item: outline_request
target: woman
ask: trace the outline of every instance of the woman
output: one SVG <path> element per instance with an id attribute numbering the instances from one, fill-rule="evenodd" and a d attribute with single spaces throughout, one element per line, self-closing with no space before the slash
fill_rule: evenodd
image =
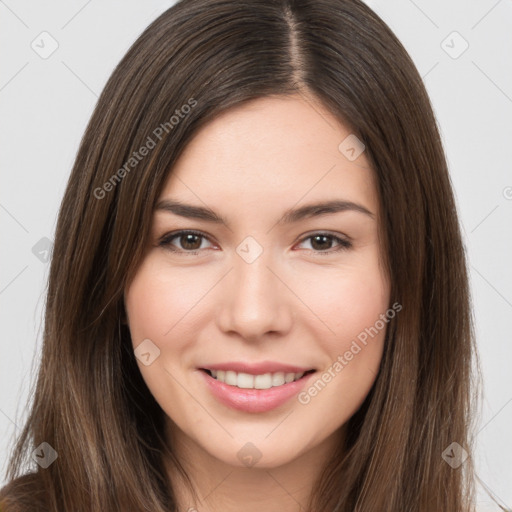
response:
<path id="1" fill-rule="evenodd" d="M 398 39 L 372 11 L 358 0 L 258 1 L 183 0 L 168 10 L 146 29 L 119 64 L 102 93 L 81 144 L 60 211 L 48 288 L 43 355 L 30 416 L 17 444 L 2 497 L 2 510 L 153 510 L 418 511 L 473 511 L 471 375 L 475 352 L 465 258 L 446 162 L 432 109 L 419 74 Z M 35 461 L 33 473 L 20 475 L 25 458 Z"/>

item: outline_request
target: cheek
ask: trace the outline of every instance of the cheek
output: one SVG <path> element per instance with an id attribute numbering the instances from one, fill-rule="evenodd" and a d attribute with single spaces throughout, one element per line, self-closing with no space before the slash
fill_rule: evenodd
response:
<path id="1" fill-rule="evenodd" d="M 344 343 L 347 339 L 355 337 L 366 328 L 373 326 L 380 316 L 387 310 L 389 301 L 389 286 L 387 280 L 377 264 L 361 262 L 357 265 L 343 267 L 339 270 L 334 269 L 321 275 L 316 274 L 314 279 L 303 281 L 303 292 L 306 297 L 306 302 L 317 316 L 324 321 L 329 330 L 331 335 L 326 338 L 333 343 Z"/>
<path id="2" fill-rule="evenodd" d="M 309 295 L 311 307 L 329 329 L 328 335 L 316 336 L 320 348 L 326 354 L 325 365 L 336 377 L 337 385 L 331 387 L 332 391 L 339 386 L 351 390 L 355 394 L 361 393 L 361 398 L 370 389 L 379 366 L 382 355 L 386 331 L 389 320 L 386 315 L 389 307 L 389 284 L 377 262 L 372 257 L 367 261 L 362 259 L 358 264 L 330 274 L 317 281 L 315 286 L 309 283 L 310 290 L 316 290 Z"/>
<path id="3" fill-rule="evenodd" d="M 311 297 L 317 313 L 331 331 L 328 335 L 317 336 L 318 347 L 325 355 L 325 364 L 309 387 L 299 394 L 299 402 L 307 407 L 313 413 L 325 419 L 325 431 L 333 431 L 348 420 L 361 406 L 375 381 L 379 368 L 382 356 L 386 331 L 390 318 L 394 317 L 394 310 L 389 316 L 389 287 L 388 282 L 377 265 L 367 265 L 363 268 L 348 268 L 322 283 L 317 283 L 318 293 Z"/>
<path id="4" fill-rule="evenodd" d="M 163 263 L 156 258 L 147 257 L 141 265 L 125 293 L 125 305 L 133 348 L 135 349 L 145 340 L 149 339 L 160 351 L 157 357 L 148 365 L 138 363 L 141 374 L 146 384 L 157 401 L 172 416 L 179 415 L 181 411 L 193 408 L 187 401 L 189 397 L 180 391 L 180 387 L 173 376 L 177 375 L 181 366 L 188 367 L 193 353 L 195 337 L 190 329 L 197 325 L 195 315 L 200 309 L 195 307 L 207 290 L 204 274 L 196 272 L 173 272 Z M 173 396 L 173 400 L 169 402 L 169 396 Z"/>
<path id="5" fill-rule="evenodd" d="M 344 340 L 346 337 L 355 338 L 366 329 L 374 325 L 379 318 L 381 314 L 385 312 L 388 306 L 389 296 L 387 288 L 380 275 L 374 274 L 368 272 L 358 277 L 353 275 L 347 281 L 342 283 L 339 300 L 333 311 L 332 316 L 333 330 Z"/>
<path id="6" fill-rule="evenodd" d="M 161 347 L 168 339 L 172 339 L 175 332 L 180 331 L 179 339 L 184 339 L 182 329 L 194 318 L 194 307 L 208 289 L 200 273 L 188 272 L 172 272 L 148 258 L 141 266 L 125 295 L 125 303 L 134 347 L 145 338 L 153 339 Z M 173 344 L 178 349 L 179 340 L 174 337 Z"/>

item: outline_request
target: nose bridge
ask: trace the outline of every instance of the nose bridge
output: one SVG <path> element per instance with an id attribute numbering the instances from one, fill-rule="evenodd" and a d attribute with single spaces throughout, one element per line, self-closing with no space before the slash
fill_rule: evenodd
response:
<path id="1" fill-rule="evenodd" d="M 286 288 L 276 275 L 275 264 L 271 260 L 271 251 L 263 251 L 255 257 L 254 246 L 252 248 L 249 241 L 249 251 L 244 254 L 243 250 L 248 248 L 241 243 L 238 249 L 239 254 L 234 256 L 233 269 L 226 283 L 221 301 L 222 307 L 219 317 L 222 329 L 226 331 L 236 331 L 245 338 L 255 338 L 271 331 L 285 331 L 291 327 L 291 310 L 289 302 L 290 298 L 286 292 Z M 253 257 L 246 257 L 249 253 Z"/>

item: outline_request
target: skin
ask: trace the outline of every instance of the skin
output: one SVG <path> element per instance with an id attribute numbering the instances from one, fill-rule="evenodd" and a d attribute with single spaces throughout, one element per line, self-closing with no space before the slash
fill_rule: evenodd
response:
<path id="1" fill-rule="evenodd" d="M 374 176 L 364 153 L 351 162 L 337 147 L 351 132 L 310 96 L 263 97 L 224 113 L 199 131 L 171 171 L 160 197 L 209 208 L 226 219 L 228 225 L 181 217 L 167 211 L 156 211 L 145 258 L 125 292 L 125 303 L 134 349 L 147 338 L 160 349 L 160 354 L 148 367 L 137 360 L 147 386 L 168 417 L 167 435 L 194 482 L 201 502 L 194 502 L 169 465 L 169 474 L 176 486 L 181 510 L 216 511 L 239 510 L 241 502 L 245 511 L 297 511 L 306 506 L 316 476 L 345 434 L 344 425 L 363 403 L 375 380 L 383 352 L 385 327 L 367 343 L 307 405 L 293 398 L 280 407 L 265 413 L 248 413 L 232 409 L 219 402 L 209 391 L 198 368 L 225 361 L 276 361 L 318 369 L 314 381 L 350 348 L 352 341 L 389 309 L 389 283 L 382 266 L 378 235 L 379 205 Z M 373 216 L 351 210 L 302 219 L 286 226 L 278 223 L 287 209 L 332 198 L 348 200 L 364 206 Z M 235 251 L 248 235 L 262 247 L 263 253 L 250 264 Z M 247 467 L 236 455 L 250 441 L 262 455 L 255 466 Z M 164 235 L 183 229 L 199 230 L 206 238 L 174 238 L 165 246 L 159 244 Z M 336 251 L 341 246 L 333 237 L 317 244 L 311 236 L 326 232 L 352 242 L 352 247 Z"/>

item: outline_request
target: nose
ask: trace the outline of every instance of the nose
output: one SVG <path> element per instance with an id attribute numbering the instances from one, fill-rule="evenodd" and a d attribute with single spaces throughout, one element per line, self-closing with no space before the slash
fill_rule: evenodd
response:
<path id="1" fill-rule="evenodd" d="M 286 285 L 286 280 L 269 260 L 265 252 L 255 261 L 248 263 L 236 255 L 231 272 L 226 277 L 220 293 L 220 310 L 217 317 L 218 326 L 225 333 L 236 333 L 241 337 L 249 341 L 256 341 L 271 333 L 283 335 L 290 331 L 293 323 L 294 310 L 297 306 L 293 301 L 294 295 Z"/>

